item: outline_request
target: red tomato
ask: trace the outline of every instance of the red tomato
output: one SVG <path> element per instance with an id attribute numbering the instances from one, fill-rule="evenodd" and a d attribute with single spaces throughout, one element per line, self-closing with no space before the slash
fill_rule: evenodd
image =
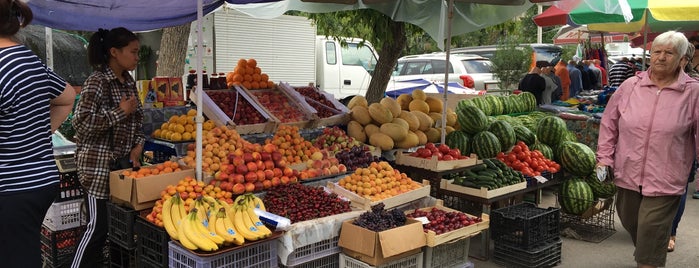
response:
<path id="1" fill-rule="evenodd" d="M 510 162 L 516 161 L 517 160 L 517 156 L 514 154 L 511 154 L 507 155 L 506 159 Z"/>
<path id="2" fill-rule="evenodd" d="M 512 148 L 512 152 L 517 153 L 523 152 L 522 151 L 522 147 L 518 145 L 516 145 Z"/>

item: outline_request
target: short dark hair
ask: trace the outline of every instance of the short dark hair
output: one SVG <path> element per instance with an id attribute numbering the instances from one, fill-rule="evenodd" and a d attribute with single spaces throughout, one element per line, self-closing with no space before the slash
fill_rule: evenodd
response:
<path id="1" fill-rule="evenodd" d="M 0 36 L 5 37 L 9 37 L 13 36 L 18 32 L 20 28 L 26 27 L 33 20 L 33 13 L 29 6 L 24 2 L 17 0 L 0 0 Z"/>
<path id="2" fill-rule="evenodd" d="M 541 68 L 550 66 L 550 63 L 547 61 L 536 61 L 536 67 L 537 67 Z"/>
<path id="3" fill-rule="evenodd" d="M 693 44 L 698 43 L 699 43 L 699 36 L 695 35 L 696 36 L 692 36 L 688 38 L 688 41 Z"/>
<path id="4" fill-rule="evenodd" d="M 115 48 L 119 49 L 127 46 L 131 42 L 139 39 L 134 33 L 123 27 L 119 27 L 110 30 L 100 29 L 91 36 L 88 46 L 88 60 L 93 69 L 97 70 L 105 67 L 109 62 L 109 51 L 111 48 Z"/>

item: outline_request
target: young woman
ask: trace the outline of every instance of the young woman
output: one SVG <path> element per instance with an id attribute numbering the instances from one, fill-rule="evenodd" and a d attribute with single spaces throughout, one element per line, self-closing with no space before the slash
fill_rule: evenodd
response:
<path id="1" fill-rule="evenodd" d="M 86 192 L 86 205 L 88 213 L 87 229 L 78 247 L 72 267 L 99 267 L 103 261 L 103 250 L 107 235 L 107 211 L 106 204 L 109 198 L 109 172 L 113 169 L 127 167 L 114 164 L 129 162 L 135 167 L 139 167 L 145 137 L 142 131 L 143 111 L 138 99 L 134 78 L 127 72 L 136 69 L 138 60 L 139 40 L 135 34 L 124 28 L 117 28 L 110 30 L 100 30 L 91 37 L 88 47 L 88 59 L 94 71 L 85 82 L 73 119 L 73 125 L 76 131 L 77 146 L 76 159 L 79 179 Z"/>
<path id="2" fill-rule="evenodd" d="M 0 262 L 2 267 L 41 267 L 40 230 L 45 215 L 58 192 L 59 174 L 54 160 L 51 135 L 61 124 L 71 111 L 75 95 L 73 88 L 63 79 L 49 69 L 26 47 L 16 42 L 13 38 L 18 31 L 29 24 L 33 17 L 31 9 L 22 1 L 0 0 L 0 153 L 0 211 L 4 220 L 0 222 Z"/>

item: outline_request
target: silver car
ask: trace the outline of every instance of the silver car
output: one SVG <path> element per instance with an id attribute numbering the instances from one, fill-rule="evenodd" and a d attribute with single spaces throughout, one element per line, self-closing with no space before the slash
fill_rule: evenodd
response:
<path id="1" fill-rule="evenodd" d="M 496 89 L 498 81 L 493 77 L 492 68 L 492 62 L 488 59 L 477 55 L 465 54 L 451 54 L 448 67 L 449 73 L 449 82 L 457 82 L 462 85 L 480 90 Z M 418 79 L 424 79 L 433 82 L 444 82 L 446 66 L 445 64 L 446 54 L 442 52 L 428 54 L 405 56 L 398 60 L 391 80 L 396 82 L 413 80 Z M 463 83 L 468 80 L 467 75 L 473 80 L 473 86 Z"/>

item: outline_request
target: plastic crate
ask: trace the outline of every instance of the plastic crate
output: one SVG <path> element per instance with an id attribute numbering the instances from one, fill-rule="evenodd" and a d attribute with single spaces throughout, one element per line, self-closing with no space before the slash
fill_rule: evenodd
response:
<path id="1" fill-rule="evenodd" d="M 134 231 L 135 235 L 138 237 L 136 245 L 136 251 L 138 258 L 139 267 L 168 267 L 168 244 L 170 238 L 165 229 L 157 226 L 149 222 L 145 219 L 141 217 L 137 217 L 135 222 Z"/>
<path id="2" fill-rule="evenodd" d="M 222 250 L 213 254 L 206 254 L 206 256 L 199 255 L 182 247 L 177 243 L 173 241 L 169 242 L 169 267 L 174 268 L 203 268 L 226 267 L 247 267 L 274 268 L 278 267 L 277 254 L 277 239 L 267 239 L 265 240 L 252 242 L 239 248 L 226 251 Z"/>
<path id="3" fill-rule="evenodd" d="M 442 244 L 435 247 L 426 247 L 424 254 L 424 267 L 438 268 L 463 267 L 468 263 L 468 259 L 470 243 L 470 237 Z"/>
<path id="4" fill-rule="evenodd" d="M 76 172 L 69 172 L 60 174 L 59 192 L 55 198 L 54 202 L 63 202 L 78 199 L 82 199 L 84 195 L 83 194 L 83 189 L 80 183 Z"/>
<path id="5" fill-rule="evenodd" d="M 55 202 L 51 205 L 46 214 L 43 223 L 45 226 L 54 231 L 64 230 L 77 227 L 82 225 L 84 219 L 82 218 L 81 207 L 83 202 L 82 198 L 69 201 L 61 202 Z"/>
<path id="6" fill-rule="evenodd" d="M 339 260 L 340 264 L 339 268 L 399 268 L 423 268 L 423 253 L 419 251 L 419 253 L 409 256 L 390 262 L 376 266 L 372 266 L 368 264 L 353 258 L 342 253 L 339 254 Z"/>
<path id="7" fill-rule="evenodd" d="M 50 267 L 68 267 L 72 263 L 78 244 L 86 227 L 82 226 L 63 230 L 54 231 L 44 225 L 41 229 L 41 251 L 45 266 Z"/>
<path id="8" fill-rule="evenodd" d="M 110 268 L 136 268 L 136 255 L 134 249 L 127 249 L 113 243 L 109 245 L 109 252 Z"/>
<path id="9" fill-rule="evenodd" d="M 553 267 L 561 263 L 561 255 L 562 241 L 558 238 L 556 241 L 540 246 L 531 250 L 525 250 L 521 249 L 517 246 L 511 245 L 505 242 L 500 242 L 496 241 L 494 250 L 493 261 L 506 267 L 527 268 L 532 268 Z"/>
<path id="10" fill-rule="evenodd" d="M 136 239 L 134 235 L 134 229 L 135 219 L 138 214 L 138 211 L 115 204 L 111 202 L 107 202 L 107 207 L 109 215 L 108 222 L 108 239 L 113 243 L 127 249 L 135 249 L 136 245 Z"/>
<path id="11" fill-rule="evenodd" d="M 510 206 L 494 210 L 491 215 L 490 224 L 490 228 L 493 240 L 508 242 L 509 244 L 518 246 L 524 249 L 529 249 L 535 247 L 540 243 L 556 238 L 560 237 L 560 210 L 557 208 L 550 208 L 546 209 L 537 207 L 534 203 L 521 203 L 519 204 Z"/>
<path id="12" fill-rule="evenodd" d="M 278 267 L 291 268 L 335 268 L 339 267 L 339 252 L 334 254 L 323 257 L 315 259 L 311 261 L 295 265 L 287 266 L 280 263 Z"/>
<path id="13" fill-rule="evenodd" d="M 176 148 L 172 148 L 168 146 L 160 143 L 166 143 L 162 141 L 158 143 L 152 141 L 145 141 L 143 152 L 149 151 L 153 151 L 153 156 L 148 162 L 152 164 L 161 163 L 170 160 L 174 156 L 178 156 Z M 176 144 L 172 142 L 173 146 Z"/>
<path id="14" fill-rule="evenodd" d="M 296 249 L 288 256 L 286 264 L 288 266 L 293 266 L 304 263 L 327 256 L 341 252 L 341 250 L 338 245 L 339 235 L 332 238 L 320 241 L 319 242 L 304 246 Z"/>
<path id="15" fill-rule="evenodd" d="M 591 215 L 577 215 L 569 214 L 564 211 L 561 214 L 561 235 L 567 237 L 579 240 L 598 243 L 616 233 L 615 224 L 615 206 L 613 197 L 603 200 L 599 200 L 600 204 L 596 209 L 592 211 Z"/>

